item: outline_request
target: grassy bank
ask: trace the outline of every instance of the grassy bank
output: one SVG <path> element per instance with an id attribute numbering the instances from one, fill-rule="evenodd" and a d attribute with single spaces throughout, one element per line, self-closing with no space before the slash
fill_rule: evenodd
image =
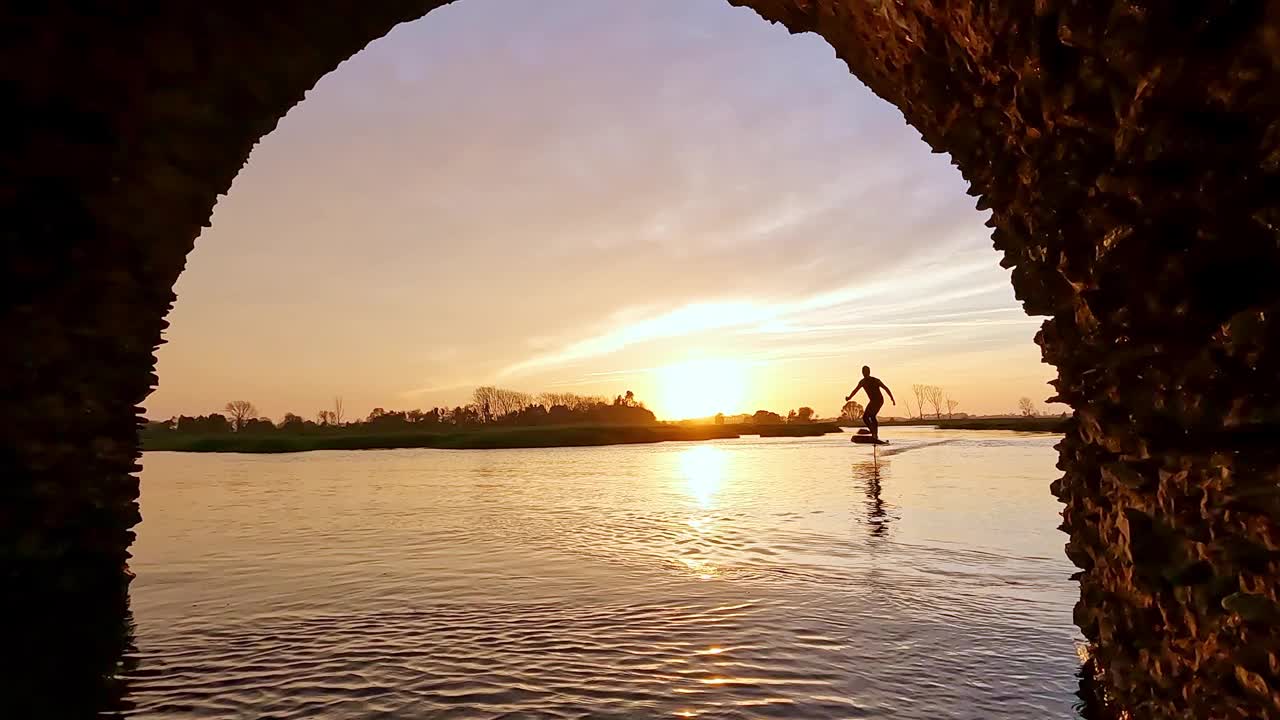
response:
<path id="1" fill-rule="evenodd" d="M 592 425 L 481 428 L 434 432 L 365 433 L 340 431 L 299 434 L 281 432 L 257 434 L 251 433 L 187 434 L 168 432 L 144 432 L 142 438 L 144 451 L 252 453 L 290 453 L 320 450 L 361 450 L 414 448 L 477 449 L 572 447 L 739 438 L 743 435 L 759 435 L 763 437 L 806 437 L 841 431 L 834 424 L 812 423 L 785 425 L 699 425 L 693 426 L 659 425 L 626 426 Z"/>
<path id="2" fill-rule="evenodd" d="M 339 431 L 298 434 L 279 432 L 257 434 L 253 433 L 188 434 L 169 432 L 143 432 L 142 437 L 143 450 L 150 451 L 249 453 L 291 453 L 321 450 L 366 450 L 420 448 L 457 449 L 480 449 L 573 447 L 739 438 L 747 434 L 765 437 L 809 437 L 842 431 L 835 423 L 798 423 L 774 425 L 587 425 L 478 428 L 446 431 L 377 433 Z M 911 424 L 950 430 L 1002 430 L 1048 432 L 1065 432 L 1066 420 L 1059 418 L 985 418 L 981 419 L 916 421 Z"/>
<path id="3" fill-rule="evenodd" d="M 810 437 L 841 432 L 840 427 L 834 423 L 796 423 L 792 424 L 766 425 L 741 425 L 723 426 L 736 428 L 741 435 L 758 435 L 762 437 Z"/>
<path id="4" fill-rule="evenodd" d="M 1011 417 L 1007 418 L 981 418 L 957 420 L 942 420 L 932 423 L 940 429 L 953 430 L 1000 430 L 1046 432 L 1062 433 L 1066 432 L 1068 425 L 1068 419 L 1057 417 Z"/>
<path id="5" fill-rule="evenodd" d="M 997 418 L 940 419 L 897 419 L 880 422 L 881 427 L 926 427 L 947 430 L 1005 430 L 1010 431 L 1063 433 L 1067 430 L 1068 420 L 1060 417 L 1001 417 Z M 863 424 L 859 423 L 845 424 L 842 426 L 854 430 L 864 428 Z"/>
<path id="6" fill-rule="evenodd" d="M 541 426 L 471 429 L 441 432 L 354 433 L 332 432 L 304 434 L 275 433 L 263 434 L 237 433 L 194 435 L 175 433 L 143 433 L 143 450 L 154 451 L 262 453 L 288 453 L 321 450 L 357 450 L 423 448 L 458 449 L 541 448 L 706 440 L 739 437 L 738 430 L 723 426 L 583 426 Z"/>

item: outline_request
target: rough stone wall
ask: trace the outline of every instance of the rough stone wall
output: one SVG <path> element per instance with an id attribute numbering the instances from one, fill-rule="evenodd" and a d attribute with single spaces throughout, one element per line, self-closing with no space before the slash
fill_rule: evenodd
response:
<path id="1" fill-rule="evenodd" d="M 1059 368 L 1058 396 L 1077 410 L 1075 428 L 1060 445 L 1063 476 L 1052 488 L 1063 501 L 1068 556 L 1082 569 L 1077 622 L 1093 643 L 1102 687 L 1135 717 L 1280 718 L 1280 499 L 1277 452 L 1280 283 L 1280 1 L 1222 3 L 912 0 L 732 0 L 798 32 L 819 32 L 862 81 L 899 108 L 932 147 L 951 155 L 992 217 L 993 238 L 1028 313 L 1050 316 L 1038 338 L 1045 358 Z M 268 3 L 47 2 L 0 6 L 0 96 L 11 100 L 0 139 L 0 325 L 13 340 L 0 353 L 0 608 L 29 619 L 23 634 L 42 657 L 57 657 L 48 632 L 96 607 L 118 620 L 99 645 L 118 648 L 128 582 L 126 564 L 137 507 L 137 407 L 154 385 L 153 357 L 187 252 L 254 145 L 324 73 L 399 22 L 417 18 L 441 3 L 426 0 L 278 0 Z M 67 673 L 52 662 L 27 664 L 30 675 Z M 83 641 L 65 631 L 67 647 Z"/>

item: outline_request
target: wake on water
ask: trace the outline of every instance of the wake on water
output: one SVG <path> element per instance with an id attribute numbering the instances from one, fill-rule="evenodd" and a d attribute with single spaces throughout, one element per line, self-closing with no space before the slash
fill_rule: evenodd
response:
<path id="1" fill-rule="evenodd" d="M 894 444 L 889 446 L 878 447 L 877 449 L 879 456 L 893 456 L 911 450 L 947 444 L 956 442 L 959 438 L 951 438 L 942 440 L 919 442 L 903 445 Z"/>

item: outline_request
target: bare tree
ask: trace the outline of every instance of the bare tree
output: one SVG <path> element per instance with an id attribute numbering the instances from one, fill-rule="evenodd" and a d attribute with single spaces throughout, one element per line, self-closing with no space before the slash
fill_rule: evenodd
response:
<path id="1" fill-rule="evenodd" d="M 499 389 L 497 398 L 498 402 L 494 410 L 501 415 L 506 415 L 513 412 L 518 412 L 523 410 L 533 404 L 533 397 L 527 393 L 511 390 L 503 389 Z"/>
<path id="2" fill-rule="evenodd" d="M 1036 409 L 1034 401 L 1028 397 L 1021 397 L 1018 402 L 1018 407 L 1020 414 L 1024 417 L 1032 417 L 1036 415 Z"/>
<path id="3" fill-rule="evenodd" d="M 533 404 L 533 398 L 527 393 L 490 386 L 482 386 L 474 389 L 473 394 L 473 402 L 482 413 L 486 415 L 486 421 L 503 417 L 511 413 L 520 411 Z"/>
<path id="4" fill-rule="evenodd" d="M 494 415 L 494 407 L 497 401 L 498 388 L 491 386 L 480 386 L 473 389 L 473 403 L 479 410 L 484 422 L 491 422 Z"/>
<path id="5" fill-rule="evenodd" d="M 904 405 L 908 414 L 908 418 L 915 417 L 914 413 L 911 408 L 911 403 L 910 398 L 904 398 Z"/>
<path id="6" fill-rule="evenodd" d="M 582 411 L 599 404 L 609 405 L 611 401 L 607 397 L 595 396 L 587 396 L 570 393 L 544 393 L 538 396 L 538 401 L 549 409 L 557 405 L 561 405 L 573 411 Z"/>
<path id="7" fill-rule="evenodd" d="M 518 409 L 517 392 L 500 388 L 495 388 L 494 402 L 491 408 L 495 417 L 501 417 L 506 415 L 514 410 Z"/>
<path id="8" fill-rule="evenodd" d="M 932 386 L 920 384 L 912 384 L 912 391 L 915 397 L 917 409 L 920 418 L 923 419 L 925 406 L 929 390 Z"/>
<path id="9" fill-rule="evenodd" d="M 344 407 L 343 398 L 337 395 L 334 399 L 333 423 L 338 426 L 342 425 L 344 416 Z"/>
<path id="10" fill-rule="evenodd" d="M 334 412 L 329 410 L 322 410 L 317 412 L 317 425 L 326 426 L 337 424 L 335 422 Z"/>
<path id="11" fill-rule="evenodd" d="M 250 402 L 242 400 L 237 400 L 226 403 L 225 409 L 232 421 L 234 428 L 237 432 L 243 428 L 246 421 L 257 416 L 257 408 Z"/>
<path id="12" fill-rule="evenodd" d="M 549 409 L 558 405 L 568 408 L 572 408 L 574 404 L 576 396 L 571 393 L 555 393 L 545 392 L 537 395 L 537 402 L 546 408 Z"/>
<path id="13" fill-rule="evenodd" d="M 949 396 L 947 396 L 945 400 L 947 411 L 948 419 L 952 419 L 955 411 L 960 403 Z"/>
<path id="14" fill-rule="evenodd" d="M 589 396 L 583 396 L 572 393 L 542 393 L 537 396 L 537 402 L 549 409 L 558 405 L 574 410 L 579 410 L 604 401 L 604 398 Z"/>
<path id="15" fill-rule="evenodd" d="M 932 407 L 933 407 L 936 419 L 941 419 L 942 409 L 945 404 L 945 392 L 941 387 L 931 385 L 925 386 L 926 392 L 925 398 Z"/>

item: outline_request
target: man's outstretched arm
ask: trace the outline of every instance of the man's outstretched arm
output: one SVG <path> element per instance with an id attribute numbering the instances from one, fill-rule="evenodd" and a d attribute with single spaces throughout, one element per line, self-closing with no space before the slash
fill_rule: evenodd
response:
<path id="1" fill-rule="evenodd" d="M 887 392 L 892 402 L 896 407 L 896 400 L 892 392 L 888 386 L 882 382 L 880 384 L 883 389 Z"/>
<path id="2" fill-rule="evenodd" d="M 847 402 L 855 396 L 859 390 L 863 389 L 865 383 L 865 379 L 862 379 L 857 385 L 846 397 L 845 400 Z"/>

